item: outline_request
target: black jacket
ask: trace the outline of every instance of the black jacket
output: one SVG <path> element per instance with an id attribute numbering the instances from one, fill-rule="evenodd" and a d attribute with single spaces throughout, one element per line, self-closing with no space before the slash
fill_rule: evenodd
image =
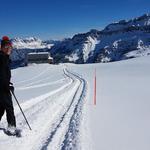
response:
<path id="1" fill-rule="evenodd" d="M 0 94 L 3 92 L 8 92 L 10 91 L 9 88 L 10 81 L 11 77 L 10 64 L 11 60 L 10 62 L 9 55 L 7 55 L 2 51 L 0 51 Z"/>

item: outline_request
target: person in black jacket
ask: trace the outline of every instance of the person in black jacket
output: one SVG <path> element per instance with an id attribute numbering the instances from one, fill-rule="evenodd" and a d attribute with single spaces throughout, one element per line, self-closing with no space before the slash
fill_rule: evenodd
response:
<path id="1" fill-rule="evenodd" d="M 8 126 L 7 130 L 13 134 L 15 132 L 16 128 L 16 120 L 15 118 L 13 105 L 11 93 L 10 91 L 14 91 L 14 89 L 13 85 L 10 81 L 11 78 L 10 63 L 11 62 L 9 56 L 10 55 L 12 50 L 12 46 L 11 42 L 7 36 L 3 37 L 1 41 L 0 59 L 0 121 L 2 117 L 5 111 L 6 111 L 6 115 L 8 124 Z"/>

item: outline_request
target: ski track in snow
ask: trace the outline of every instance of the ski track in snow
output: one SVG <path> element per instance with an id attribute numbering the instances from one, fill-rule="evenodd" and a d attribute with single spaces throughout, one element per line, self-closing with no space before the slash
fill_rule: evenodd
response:
<path id="1" fill-rule="evenodd" d="M 79 83 L 75 91 L 74 92 L 71 102 L 69 106 L 62 116 L 58 123 L 57 122 L 56 126 L 51 132 L 45 143 L 42 147 L 41 150 L 54 149 L 54 150 L 59 149 L 63 150 L 72 149 L 78 149 L 78 145 L 77 145 L 79 142 L 78 135 L 79 131 L 80 117 L 81 116 L 83 100 L 85 95 L 86 87 L 86 83 L 83 79 L 76 75 L 67 71 L 72 80 L 78 80 L 79 82 Z M 55 142 L 52 141 L 53 139 L 54 138 Z M 55 135 L 57 137 L 54 137 Z M 56 133 L 57 132 L 59 133 Z M 58 140 L 59 139 L 61 140 Z"/>
<path id="2" fill-rule="evenodd" d="M 64 79 L 59 79 L 61 80 L 53 81 L 55 82 L 45 83 L 33 85 L 33 83 L 31 83 L 27 85 L 22 87 L 16 88 L 16 90 L 20 91 L 21 90 L 25 90 L 30 89 L 37 88 L 45 86 L 54 85 L 52 84 L 57 84 L 64 81 Z M 46 78 L 49 79 L 51 78 Z M 43 81 L 45 80 L 40 80 Z M 34 83 L 35 83 L 35 82 L 34 81 Z M 37 81 L 37 83 L 38 83 L 38 82 Z M 32 86 L 31 87 L 31 85 L 32 85 Z"/>
<path id="3" fill-rule="evenodd" d="M 15 107 L 16 120 L 20 129 L 24 129 L 22 133 L 23 137 L 19 139 L 13 137 L 9 137 L 4 134 L 0 134 L 1 141 L 0 144 L 0 150 L 6 149 L 6 144 L 10 149 L 23 150 L 38 150 L 36 149 L 44 150 L 48 149 L 49 150 L 61 150 L 74 149 L 78 149 L 78 144 L 80 144 L 78 136 L 79 131 L 80 119 L 82 112 L 83 99 L 84 99 L 86 92 L 86 84 L 85 80 L 80 77 L 79 76 L 64 69 L 64 75 L 67 77 L 66 80 L 70 80 L 61 87 L 55 90 L 45 94 L 29 100 L 21 104 L 22 107 L 31 125 L 32 131 L 29 131 L 25 121 L 20 112 L 19 108 Z M 3 128 L 7 125 L 5 117 L 2 121 L 1 126 Z M 51 83 L 46 84 L 54 84 L 66 79 L 60 79 Z M 43 74 L 48 71 L 44 71 L 39 75 L 33 78 L 37 78 Z M 22 82 L 29 81 L 30 80 L 25 80 Z M 24 88 L 29 88 L 28 86 Z M 41 126 L 41 121 L 43 123 Z"/>
<path id="4" fill-rule="evenodd" d="M 16 82 L 16 85 L 24 83 L 28 81 L 28 82 L 33 80 L 36 79 L 37 79 L 47 72 L 48 72 L 48 66 L 46 69 L 37 75 L 29 79 L 28 79 L 21 81 Z"/>

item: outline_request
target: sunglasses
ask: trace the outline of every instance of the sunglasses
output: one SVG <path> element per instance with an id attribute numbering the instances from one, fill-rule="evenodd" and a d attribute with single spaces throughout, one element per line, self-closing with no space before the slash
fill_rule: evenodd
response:
<path id="1" fill-rule="evenodd" d="M 12 49 L 12 46 L 11 45 L 7 45 L 3 47 L 7 49 Z"/>

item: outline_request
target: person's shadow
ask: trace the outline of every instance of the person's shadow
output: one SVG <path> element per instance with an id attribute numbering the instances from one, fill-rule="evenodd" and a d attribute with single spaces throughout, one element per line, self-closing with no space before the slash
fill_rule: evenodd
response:
<path id="1" fill-rule="evenodd" d="M 0 131 L 3 131 L 5 133 L 3 134 L 9 135 L 6 129 L 1 127 L 0 126 Z"/>
<path id="2" fill-rule="evenodd" d="M 15 134 L 12 134 L 9 132 L 4 128 L 0 127 L 0 131 L 1 131 L 5 132 L 3 133 L 9 136 L 12 136 L 21 137 L 21 134 L 22 130 L 18 129 L 17 129 Z"/>
<path id="3" fill-rule="evenodd" d="M 5 129 L 1 127 L 0 126 L 0 131 L 4 131 Z"/>
<path id="4" fill-rule="evenodd" d="M 0 126 L 0 131 L 3 131 L 6 135 L 6 129 L 1 127 Z"/>

